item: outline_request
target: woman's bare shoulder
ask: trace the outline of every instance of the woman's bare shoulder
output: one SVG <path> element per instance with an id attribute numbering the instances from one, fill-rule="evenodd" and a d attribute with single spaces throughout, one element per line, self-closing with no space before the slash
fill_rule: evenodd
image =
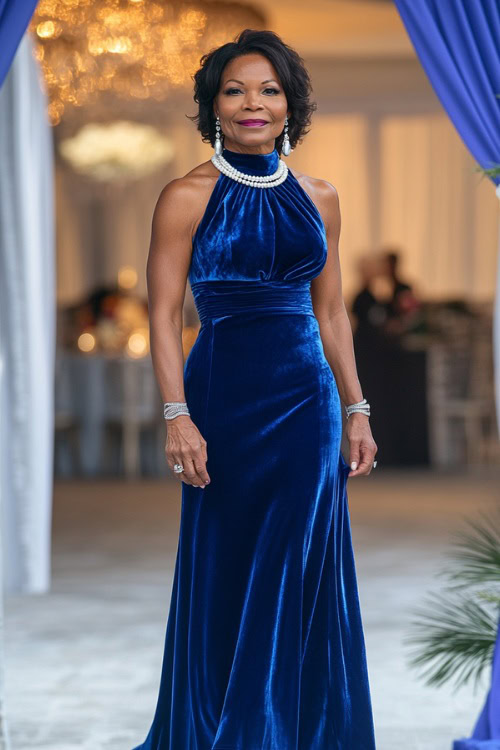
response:
<path id="1" fill-rule="evenodd" d="M 176 222 L 178 226 L 180 222 L 190 227 L 193 234 L 202 215 L 220 173 L 209 160 L 198 165 L 181 177 L 174 178 L 165 185 L 159 195 L 155 209 L 155 216 L 166 220 L 170 218 Z"/>
<path id="2" fill-rule="evenodd" d="M 324 179 L 312 177 L 304 174 L 293 168 L 292 172 L 302 187 L 316 205 L 326 225 L 333 221 L 337 218 L 338 212 L 339 200 L 337 190 L 330 182 Z"/>
<path id="3" fill-rule="evenodd" d="M 337 191 L 334 185 L 325 179 L 312 177 L 304 174 L 293 168 L 291 171 L 301 185 L 308 193 L 321 199 L 327 199 L 337 195 Z"/>
<path id="4" fill-rule="evenodd" d="M 187 200 L 203 200 L 203 193 L 212 188 L 220 172 L 208 161 L 196 166 L 184 175 L 180 177 L 174 178 L 167 183 L 160 192 L 158 202 L 164 204 L 170 204 L 181 203 Z"/>

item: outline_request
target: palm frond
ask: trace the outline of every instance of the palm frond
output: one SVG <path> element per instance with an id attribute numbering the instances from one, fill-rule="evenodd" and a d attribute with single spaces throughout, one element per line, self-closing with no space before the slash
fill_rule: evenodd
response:
<path id="1" fill-rule="evenodd" d="M 483 671 L 491 662 L 497 632 L 498 608 L 484 606 L 480 602 L 455 593 L 456 594 L 428 594 L 428 608 L 415 608 L 413 612 L 416 618 L 411 624 L 410 634 L 403 639 L 407 643 L 417 647 L 409 661 L 410 666 L 424 668 L 422 674 L 427 685 L 440 686 L 453 678 L 456 690 L 473 679 L 476 686 Z"/>
<path id="2" fill-rule="evenodd" d="M 476 597 L 491 604 L 497 605 L 500 611 L 500 592 L 496 592 L 485 590 L 478 590 L 476 593 Z"/>
<path id="3" fill-rule="evenodd" d="M 440 573 L 446 576 L 453 586 L 460 587 L 494 582 L 500 585 L 500 510 L 494 513 L 480 512 L 477 520 L 466 518 L 465 522 L 468 529 L 457 531 L 452 535 L 452 546 L 447 555 L 452 564 Z"/>

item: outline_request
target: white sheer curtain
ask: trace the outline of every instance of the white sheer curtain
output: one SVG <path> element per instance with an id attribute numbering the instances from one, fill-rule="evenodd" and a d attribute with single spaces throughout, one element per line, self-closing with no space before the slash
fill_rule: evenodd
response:
<path id="1" fill-rule="evenodd" d="M 496 287 L 497 243 L 499 223 L 498 200 L 491 182 L 473 170 L 477 166 L 444 113 L 393 115 L 352 114 L 315 115 L 312 132 L 289 159 L 291 165 L 308 174 L 329 180 L 338 189 L 342 214 L 342 227 L 340 245 L 344 293 L 348 299 L 357 289 L 356 261 L 360 256 L 376 250 L 384 243 L 401 249 L 402 270 L 423 297 L 436 299 L 458 296 L 477 301 L 493 302 Z"/>
<path id="2" fill-rule="evenodd" d="M 41 86 L 38 67 L 32 55 L 31 39 L 28 32 L 23 38 L 0 93 L 0 448 L 0 492 L 1 496 L 4 581 L 7 590 L 30 593 L 46 592 L 50 584 L 50 545 L 53 457 L 53 381 L 55 338 L 55 275 L 52 134 L 46 118 L 46 98 Z"/>

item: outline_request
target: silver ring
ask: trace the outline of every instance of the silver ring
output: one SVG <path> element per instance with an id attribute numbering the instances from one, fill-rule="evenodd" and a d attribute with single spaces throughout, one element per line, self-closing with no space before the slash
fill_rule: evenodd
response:
<path id="1" fill-rule="evenodd" d="M 182 464 L 176 463 L 175 462 L 173 469 L 174 472 L 176 473 L 180 473 L 184 471 Z"/>

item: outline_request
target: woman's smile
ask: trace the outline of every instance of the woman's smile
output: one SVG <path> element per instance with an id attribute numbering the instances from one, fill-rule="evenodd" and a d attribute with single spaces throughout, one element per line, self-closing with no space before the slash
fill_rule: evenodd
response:
<path id="1" fill-rule="evenodd" d="M 237 124 L 242 125 L 248 127 L 261 127 L 267 124 L 268 124 L 268 122 L 263 120 L 254 119 L 252 120 L 246 120 L 238 121 Z"/>

